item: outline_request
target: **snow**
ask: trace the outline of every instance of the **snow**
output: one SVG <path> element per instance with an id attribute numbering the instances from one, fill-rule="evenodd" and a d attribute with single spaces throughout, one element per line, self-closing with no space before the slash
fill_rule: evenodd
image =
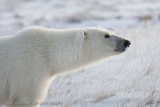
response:
<path id="1" fill-rule="evenodd" d="M 36 25 L 57 28 L 67 28 L 80 27 L 95 26 L 99 25 L 105 28 L 111 29 L 115 31 L 117 35 L 129 39 L 132 43 L 129 49 L 124 53 L 120 55 L 109 58 L 77 72 L 73 72 L 68 74 L 64 74 L 56 76 L 48 92 L 48 96 L 45 100 L 46 103 L 49 102 L 48 104 L 42 104 L 42 107 L 61 107 L 59 106 L 84 107 L 88 106 L 91 107 L 107 107 L 118 106 L 127 107 L 156 106 L 160 106 L 160 61 L 160 55 L 159 57 L 160 49 L 160 40 L 159 36 L 160 32 L 160 0 L 112 0 L 108 1 L 102 0 L 36 0 L 0 0 L 0 35 L 12 35 L 24 28 L 30 26 Z"/>

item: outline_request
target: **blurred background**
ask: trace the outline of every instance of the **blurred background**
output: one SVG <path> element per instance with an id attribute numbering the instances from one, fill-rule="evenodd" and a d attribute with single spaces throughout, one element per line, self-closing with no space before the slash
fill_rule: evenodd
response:
<path id="1" fill-rule="evenodd" d="M 160 0 L 0 0 L 0 36 L 13 35 L 22 29 L 31 26 L 42 26 L 52 28 L 70 28 L 95 27 L 99 24 L 101 27 L 114 30 L 117 34 L 119 36 L 129 39 L 132 43 L 130 47 L 127 51 L 120 55 L 110 58 L 109 59 L 91 66 L 91 67 L 83 69 L 78 72 L 74 72 L 70 74 L 66 74 L 57 76 L 53 82 L 49 90 L 48 95 L 45 102 L 51 102 L 47 105 L 42 105 L 42 107 L 86 107 L 156 107 L 160 107 L 160 56 L 160 8 Z"/>
<path id="2" fill-rule="evenodd" d="M 13 34 L 23 28 L 26 27 L 34 25 L 38 25 L 43 26 L 54 28 L 67 28 L 80 27 L 95 26 L 100 25 L 105 28 L 115 29 L 124 28 L 129 28 L 137 25 L 143 22 L 149 22 L 156 23 L 160 22 L 160 1 L 158 0 L 0 0 L 0 35 L 8 35 Z"/>

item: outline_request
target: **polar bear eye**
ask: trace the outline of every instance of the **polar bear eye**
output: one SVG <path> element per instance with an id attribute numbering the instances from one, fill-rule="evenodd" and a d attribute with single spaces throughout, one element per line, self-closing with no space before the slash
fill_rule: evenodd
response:
<path id="1" fill-rule="evenodd" d="M 111 36 L 107 34 L 106 33 L 104 37 L 107 38 L 109 38 Z"/>

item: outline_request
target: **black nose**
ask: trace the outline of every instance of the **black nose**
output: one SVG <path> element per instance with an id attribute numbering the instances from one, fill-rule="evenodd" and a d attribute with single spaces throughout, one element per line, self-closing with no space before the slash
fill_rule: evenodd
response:
<path id="1" fill-rule="evenodd" d="M 124 42 L 124 46 L 126 47 L 130 47 L 128 46 L 132 43 L 128 40 L 125 40 Z"/>

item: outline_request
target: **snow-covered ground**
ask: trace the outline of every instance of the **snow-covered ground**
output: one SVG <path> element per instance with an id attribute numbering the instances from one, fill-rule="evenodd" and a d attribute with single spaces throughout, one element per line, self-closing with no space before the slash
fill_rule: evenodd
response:
<path id="1" fill-rule="evenodd" d="M 160 0 L 88 0 L 0 0 L 0 35 L 12 35 L 24 28 L 29 26 L 36 25 L 58 28 L 67 28 L 80 27 L 95 26 L 100 25 L 106 28 L 112 29 L 120 36 L 129 39 L 132 43 L 130 47 L 126 52 L 122 54 L 108 59 L 93 65 L 78 72 L 72 72 L 74 73 L 60 75 L 56 77 L 48 93 L 48 96 L 45 101 L 43 107 L 58 107 L 62 106 L 71 107 L 118 107 L 131 107 L 154 106 L 152 107 L 160 106 L 160 44 Z"/>

